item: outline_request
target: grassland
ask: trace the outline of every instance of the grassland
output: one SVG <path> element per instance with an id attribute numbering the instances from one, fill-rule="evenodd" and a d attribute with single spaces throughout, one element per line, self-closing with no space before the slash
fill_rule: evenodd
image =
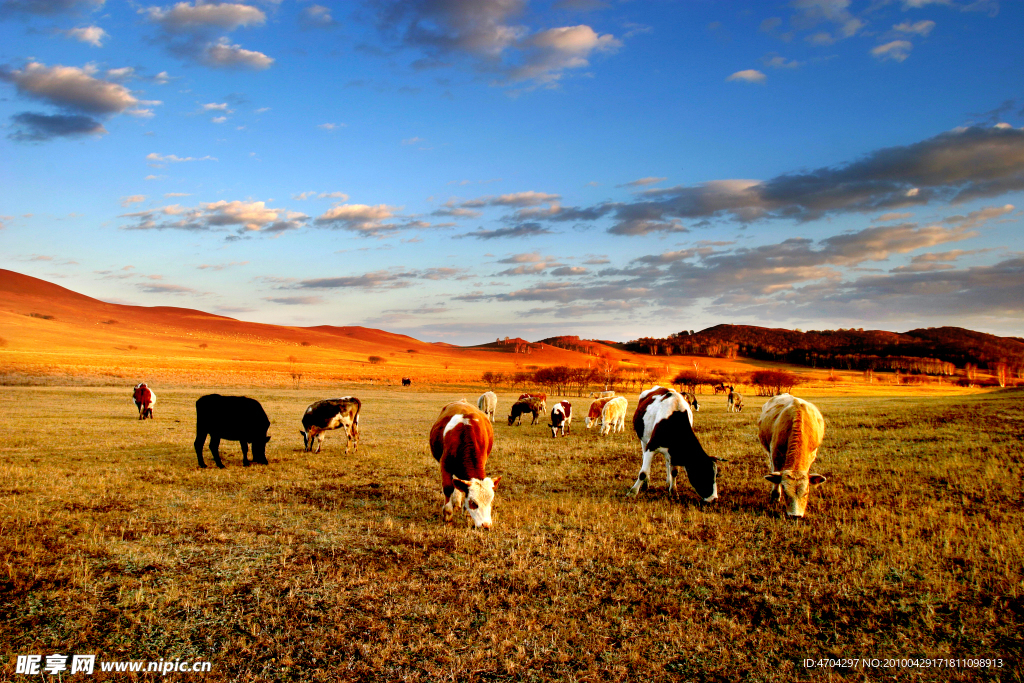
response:
<path id="1" fill-rule="evenodd" d="M 500 416 L 511 396 L 502 394 L 489 475 L 503 474 L 490 533 L 440 523 L 440 477 L 427 450 L 426 433 L 443 402 L 480 393 L 337 386 L 330 394 L 356 393 L 364 401 L 359 455 L 346 458 L 338 434 L 329 434 L 321 455 L 302 453 L 298 418 L 321 391 L 257 388 L 246 393 L 260 399 L 272 420 L 267 467 L 241 468 L 237 444 L 225 446 L 227 470 L 197 470 L 193 450 L 195 397 L 210 390 L 159 387 L 155 421 L 138 422 L 126 387 L 0 387 L 0 678 L 12 678 L 16 654 L 91 653 L 108 660 L 210 660 L 215 670 L 193 680 L 626 681 L 1021 680 L 1024 554 L 1024 410 L 1021 391 L 944 398 L 817 397 L 828 426 L 816 469 L 831 479 L 813 492 L 806 521 L 788 523 L 769 502 L 764 460 L 753 434 L 761 399 L 749 398 L 745 413 L 726 414 L 723 397 L 706 397 L 695 426 L 707 451 L 729 460 L 720 474 L 720 503 L 702 508 L 688 485 L 679 500 L 669 500 L 657 468 L 651 490 L 632 501 L 623 498 L 639 467 L 638 442 L 629 432 L 602 439 L 578 422 L 568 438 L 553 440 L 544 426 L 507 427 Z M 824 658 L 1002 657 L 1003 669 L 805 670 L 802 660 Z M 587 399 L 570 399 L 580 412 Z"/>

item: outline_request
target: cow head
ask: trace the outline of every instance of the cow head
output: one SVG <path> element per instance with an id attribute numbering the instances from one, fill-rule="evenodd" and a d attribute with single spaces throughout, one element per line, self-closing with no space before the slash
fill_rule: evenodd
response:
<path id="1" fill-rule="evenodd" d="M 809 499 L 809 493 L 812 488 L 823 483 L 827 480 L 824 476 L 817 474 L 810 474 L 806 471 L 785 470 L 765 475 L 765 479 L 775 485 L 772 495 L 773 499 L 783 498 L 786 509 L 786 516 L 790 518 L 803 518 Z"/>
<path id="2" fill-rule="evenodd" d="M 463 500 L 463 508 L 473 522 L 476 528 L 491 529 L 491 511 L 494 498 L 494 490 L 502 477 L 500 476 L 495 479 L 488 477 L 482 480 L 474 478 L 467 481 L 454 477 L 455 481 L 465 486 L 467 490 Z"/>
<path id="3" fill-rule="evenodd" d="M 266 444 L 270 441 L 271 437 L 268 435 L 262 439 L 258 438 L 251 443 L 252 449 L 253 461 L 259 464 L 268 464 L 265 454 L 266 450 Z"/>

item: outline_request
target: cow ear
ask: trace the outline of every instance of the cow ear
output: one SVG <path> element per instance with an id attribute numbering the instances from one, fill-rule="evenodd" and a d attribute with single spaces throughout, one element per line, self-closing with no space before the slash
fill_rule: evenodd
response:
<path id="1" fill-rule="evenodd" d="M 492 488 L 496 488 L 498 484 L 502 478 L 503 475 L 499 475 L 498 477 L 492 480 Z"/>
<path id="2" fill-rule="evenodd" d="M 468 488 L 469 487 L 471 482 L 453 476 L 453 480 L 464 485 Z"/>
<path id="3" fill-rule="evenodd" d="M 271 440 L 271 436 L 269 435 L 268 435 L 265 442 L 269 442 Z"/>
<path id="4" fill-rule="evenodd" d="M 782 476 L 780 472 L 775 472 L 764 476 L 764 479 L 776 485 L 781 484 L 782 480 Z"/>
<path id="5" fill-rule="evenodd" d="M 809 481 L 812 486 L 816 486 L 826 482 L 828 480 L 825 476 L 817 474 L 810 474 L 809 477 Z"/>
<path id="6" fill-rule="evenodd" d="M 711 460 L 724 463 L 729 462 L 729 460 L 722 458 L 711 456 L 709 456 Z"/>

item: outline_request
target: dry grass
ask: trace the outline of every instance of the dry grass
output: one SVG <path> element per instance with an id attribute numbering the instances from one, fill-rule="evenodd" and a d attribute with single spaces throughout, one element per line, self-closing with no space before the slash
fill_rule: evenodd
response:
<path id="1" fill-rule="evenodd" d="M 241 468 L 237 445 L 222 447 L 228 469 L 197 470 L 193 451 L 195 398 L 214 389 L 157 388 L 156 420 L 139 422 L 127 388 L 0 387 L 0 657 L 10 678 L 17 653 L 98 653 L 102 659 L 201 659 L 213 661 L 214 673 L 196 680 L 457 680 L 461 681 L 734 680 L 1021 680 L 1022 599 L 1024 414 L 1021 391 L 955 398 L 816 398 L 829 426 L 816 469 L 831 479 L 812 494 L 806 523 L 787 523 L 769 503 L 764 460 L 753 434 L 761 399 L 750 398 L 743 414 L 725 414 L 723 397 L 706 397 L 695 424 L 707 451 L 730 460 L 720 476 L 720 503 L 702 509 L 687 486 L 681 500 L 669 500 L 657 468 L 651 490 L 633 502 L 623 498 L 640 465 L 637 441 L 629 432 L 602 439 L 578 423 L 569 438 L 553 440 L 545 426 L 506 427 L 510 395 L 502 393 L 489 474 L 502 474 L 491 533 L 440 524 L 440 478 L 427 449 L 426 433 L 444 401 L 479 395 L 339 386 L 330 395 L 355 394 L 364 401 L 359 456 L 345 459 L 338 435 L 329 434 L 321 455 L 304 454 L 298 432 L 301 410 L 324 391 L 253 388 L 272 420 L 267 467 Z M 921 657 L 1003 657 L 1003 670 L 807 672 L 800 663 L 807 657 Z M 579 412 L 589 401 L 570 398 Z"/>

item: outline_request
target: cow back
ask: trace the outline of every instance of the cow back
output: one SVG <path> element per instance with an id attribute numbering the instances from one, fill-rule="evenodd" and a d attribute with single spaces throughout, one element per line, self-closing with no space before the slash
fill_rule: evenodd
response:
<path id="1" fill-rule="evenodd" d="M 217 394 L 201 396 L 196 402 L 197 422 L 197 431 L 204 434 L 209 434 L 222 439 L 244 441 L 254 443 L 260 441 L 265 443 L 270 421 L 258 400 L 243 396 L 224 396 Z"/>
<path id="2" fill-rule="evenodd" d="M 482 480 L 486 477 L 485 466 L 494 443 L 493 427 L 485 414 L 464 400 L 445 405 L 430 431 L 429 440 L 432 455 L 441 465 L 442 469 L 455 477 L 466 480 L 474 478 Z"/>
<path id="3" fill-rule="evenodd" d="M 764 404 L 758 423 L 759 439 L 772 460 L 774 471 L 792 470 L 807 472 L 816 458 L 816 453 L 824 435 L 824 420 L 819 410 L 814 404 L 788 394 L 782 394 L 771 399 Z"/>

